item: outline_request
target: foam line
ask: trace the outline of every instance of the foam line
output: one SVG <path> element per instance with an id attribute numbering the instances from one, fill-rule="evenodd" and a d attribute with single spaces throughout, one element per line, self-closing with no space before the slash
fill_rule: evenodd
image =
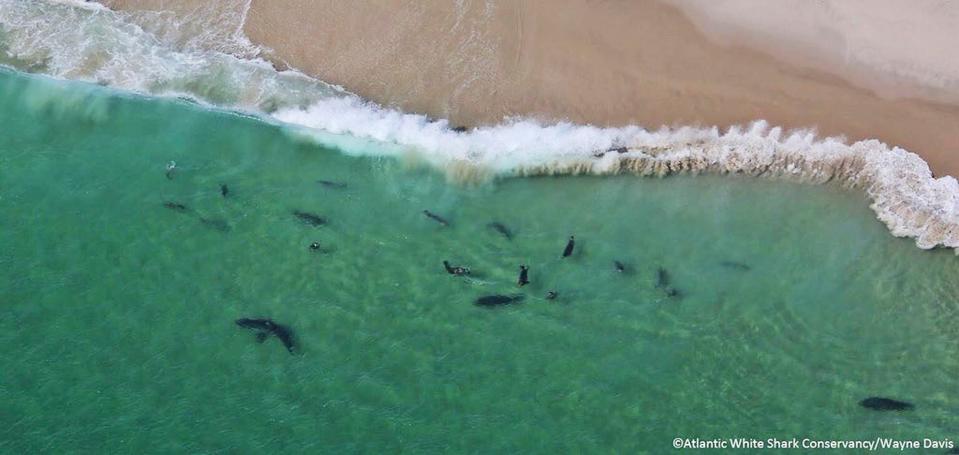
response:
<path id="1" fill-rule="evenodd" d="M 250 113 L 288 125 L 290 130 L 348 153 L 413 156 L 445 172 L 453 181 L 475 181 L 501 176 L 588 174 L 630 174 L 649 176 L 704 173 L 767 176 L 814 183 L 835 182 L 863 190 L 872 200 L 871 208 L 895 236 L 914 237 L 919 248 L 959 247 L 959 185 L 954 177 L 934 178 L 926 163 L 913 153 L 871 139 L 849 145 L 839 138 L 817 138 L 813 130 L 787 132 L 760 121 L 723 132 L 715 128 L 665 128 L 653 131 L 637 126 L 603 128 L 562 122 L 546 124 L 527 119 L 508 119 L 499 125 L 455 132 L 446 121 L 377 106 L 338 88 L 294 71 L 278 71 L 257 56 L 260 52 L 240 33 L 248 1 L 235 0 L 237 16 L 225 16 L 217 8 L 199 9 L 181 22 L 173 16 L 163 16 L 163 26 L 156 26 L 156 17 L 114 11 L 74 1 L 42 1 L 0 0 L 0 64 L 64 79 L 83 80 L 150 95 L 187 96 L 208 105 Z"/>

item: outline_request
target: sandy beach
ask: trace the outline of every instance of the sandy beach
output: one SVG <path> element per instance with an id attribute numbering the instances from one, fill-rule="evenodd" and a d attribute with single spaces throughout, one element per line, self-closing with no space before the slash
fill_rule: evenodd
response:
<path id="1" fill-rule="evenodd" d="M 895 29 L 906 37 L 884 40 L 889 45 L 855 44 L 855 33 L 837 36 L 835 30 L 850 13 L 834 8 L 822 14 L 798 4 L 781 3 L 781 9 L 807 8 L 795 21 L 794 40 L 784 30 L 778 42 L 749 20 L 731 25 L 718 6 L 676 1 L 679 7 L 657 1 L 611 2 L 568 1 L 561 8 L 548 1 L 393 1 L 315 2 L 303 0 L 251 1 L 242 30 L 252 41 L 264 47 L 264 57 L 342 86 L 368 99 L 408 111 L 448 118 L 455 124 L 471 126 L 496 123 L 511 115 L 611 126 L 637 123 L 652 129 L 662 125 L 715 125 L 724 127 L 760 119 L 789 128 L 815 128 L 822 135 L 841 135 L 850 140 L 873 138 L 921 154 L 936 174 L 959 175 L 959 118 L 953 68 L 934 64 L 946 46 L 940 41 L 916 54 L 915 61 L 902 74 L 880 71 L 910 55 L 908 46 L 920 46 L 938 37 L 955 16 L 956 4 L 935 3 L 914 15 L 936 15 L 936 26 Z M 856 64 L 835 65 L 835 55 L 817 49 L 830 49 L 831 40 L 813 41 L 801 30 L 825 13 L 837 22 L 820 35 L 846 43 L 845 52 L 869 53 Z M 197 16 L 197 2 L 111 0 L 104 3 L 113 8 L 167 9 Z M 882 26 L 881 19 L 897 14 L 896 4 L 876 4 L 861 24 L 845 24 L 853 29 Z M 725 2 L 727 12 L 745 9 L 741 2 Z M 243 9 L 243 3 L 227 2 L 223 8 Z M 936 71 L 927 79 L 915 75 L 931 68 Z M 780 11 L 778 21 L 790 19 Z"/>

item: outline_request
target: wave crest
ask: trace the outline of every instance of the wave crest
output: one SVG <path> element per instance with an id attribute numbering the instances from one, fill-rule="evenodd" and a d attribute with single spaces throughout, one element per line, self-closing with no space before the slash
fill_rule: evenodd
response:
<path id="1" fill-rule="evenodd" d="M 927 164 L 916 154 L 869 139 L 848 146 L 841 138 L 818 138 L 812 130 L 785 132 L 762 121 L 721 132 L 716 128 L 662 128 L 653 132 L 638 126 L 605 128 L 561 122 L 546 125 L 529 119 L 508 119 L 499 125 L 458 132 L 448 122 L 377 106 L 340 89 L 294 71 L 277 71 L 267 62 L 256 58 L 260 51 L 242 36 L 241 28 L 247 0 L 229 0 L 239 13 L 223 18 L 216 14 L 217 8 L 200 9 L 184 20 L 172 15 L 124 13 L 61 2 L 0 0 L 0 63 L 20 69 L 66 79 L 83 80 L 153 95 L 186 96 L 209 104 L 259 115 L 265 119 L 298 126 L 290 129 L 348 153 L 415 157 L 442 170 L 454 181 L 476 181 L 493 177 L 574 174 L 631 174 L 649 176 L 708 173 L 773 177 L 813 183 L 835 182 L 865 191 L 872 201 L 871 207 L 895 236 L 914 237 L 919 248 L 959 247 L 959 184 L 954 177 L 934 178 Z"/>
<path id="2" fill-rule="evenodd" d="M 681 127 L 648 131 L 638 127 L 602 128 L 564 123 L 544 125 L 528 120 L 515 120 L 493 127 L 478 128 L 467 132 L 454 132 L 445 121 L 431 121 L 428 117 L 384 109 L 355 99 L 325 100 L 309 108 L 284 110 L 274 114 L 278 120 L 310 128 L 304 131 L 318 141 L 351 153 L 415 154 L 446 173 L 454 181 L 477 181 L 493 176 L 591 175 L 626 174 L 659 177 L 678 174 L 739 174 L 757 177 L 771 177 L 816 184 L 831 182 L 863 190 L 872 201 L 871 208 L 896 237 L 914 237 L 919 248 L 959 247 L 959 182 L 951 176 L 935 178 L 925 161 L 915 154 L 871 139 L 848 145 L 840 138 L 818 138 L 813 130 L 784 131 L 779 127 L 771 127 L 764 121 L 756 121 L 746 128 L 734 127 L 722 134 L 718 128 Z M 346 143 L 331 138 L 328 133 L 343 134 L 396 145 L 391 149 Z"/>

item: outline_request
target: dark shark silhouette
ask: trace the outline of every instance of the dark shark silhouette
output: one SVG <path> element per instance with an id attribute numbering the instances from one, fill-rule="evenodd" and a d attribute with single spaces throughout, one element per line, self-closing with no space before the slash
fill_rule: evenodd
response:
<path id="1" fill-rule="evenodd" d="M 485 296 L 476 299 L 475 304 L 479 306 L 490 307 L 502 306 L 521 302 L 525 297 L 522 295 L 491 295 Z"/>
<path id="2" fill-rule="evenodd" d="M 298 210 L 294 210 L 292 213 L 296 218 L 305 223 L 315 227 L 326 225 L 328 221 L 324 217 L 311 213 Z"/>
<path id="3" fill-rule="evenodd" d="M 290 353 L 293 354 L 296 346 L 292 330 L 288 327 L 277 323 L 270 319 L 242 318 L 235 321 L 238 326 L 256 331 L 256 337 L 257 341 L 262 343 L 270 336 L 276 336 L 283 344 Z"/>
<path id="4" fill-rule="evenodd" d="M 880 411 L 904 411 L 913 409 L 914 405 L 910 403 L 883 397 L 870 397 L 860 401 L 859 404 L 865 408 Z"/>
<path id="5" fill-rule="evenodd" d="M 423 210 L 423 214 L 429 218 L 437 222 L 443 226 L 449 226 L 449 222 L 442 217 L 428 210 Z"/>
<path id="6" fill-rule="evenodd" d="M 570 235 L 568 242 L 563 252 L 562 257 L 565 258 L 571 256 L 574 250 L 575 243 L 574 236 Z"/>
<path id="7" fill-rule="evenodd" d="M 487 226 L 502 235 L 508 240 L 512 240 L 513 235 L 509 228 L 503 224 L 497 221 L 495 221 L 488 224 Z"/>

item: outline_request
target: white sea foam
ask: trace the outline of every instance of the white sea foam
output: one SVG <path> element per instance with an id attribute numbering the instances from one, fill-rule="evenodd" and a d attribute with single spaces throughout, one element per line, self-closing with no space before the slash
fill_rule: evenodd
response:
<path id="1" fill-rule="evenodd" d="M 98 2 L 94 2 L 82 0 L 49 0 L 53 3 L 58 3 L 80 8 L 94 10 L 106 10 L 107 8 Z"/>
<path id="2" fill-rule="evenodd" d="M 637 126 L 604 128 L 566 123 L 544 124 L 526 119 L 508 119 L 501 124 L 457 133 L 446 121 L 384 108 L 294 71 L 277 71 L 267 62 L 257 58 L 258 50 L 241 36 L 242 15 L 226 20 L 203 16 L 219 14 L 213 10 L 196 12 L 188 26 L 167 15 L 159 26 L 141 13 L 132 14 L 55 2 L 0 0 L 0 62 L 61 78 L 86 80 L 147 94 L 179 96 L 185 94 L 205 103 L 260 114 L 291 125 L 292 130 L 351 154 L 413 155 L 445 172 L 453 180 L 472 180 L 500 176 L 626 173 L 661 176 L 682 173 L 732 173 L 783 178 L 816 183 L 832 181 L 864 190 L 873 201 L 871 207 L 894 235 L 914 237 L 919 248 L 959 247 L 959 183 L 952 177 L 933 178 L 927 164 L 915 154 L 871 140 L 848 145 L 836 138 L 819 139 L 812 131 L 785 132 L 762 121 L 721 133 L 717 128 L 681 128 L 650 131 Z"/>

